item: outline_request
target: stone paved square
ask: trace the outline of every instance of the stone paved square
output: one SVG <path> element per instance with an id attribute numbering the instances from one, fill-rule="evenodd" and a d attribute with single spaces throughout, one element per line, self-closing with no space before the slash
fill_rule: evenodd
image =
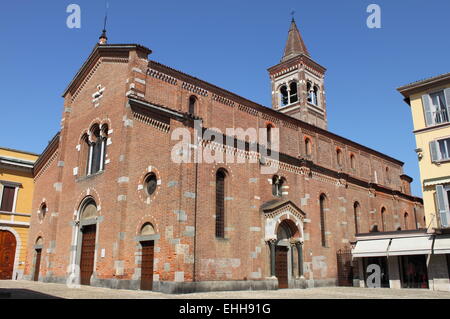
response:
<path id="1" fill-rule="evenodd" d="M 442 292 L 419 289 L 375 289 L 344 287 L 327 287 L 303 289 L 286 289 L 271 291 L 239 291 L 196 293 L 179 295 L 175 294 L 165 294 L 156 292 L 125 290 L 103 288 L 87 286 L 83 286 L 79 289 L 73 288 L 69 288 L 65 285 L 59 284 L 24 281 L 0 281 L 0 298 L 23 299 L 61 298 L 70 299 L 450 299 L 450 292 Z"/>

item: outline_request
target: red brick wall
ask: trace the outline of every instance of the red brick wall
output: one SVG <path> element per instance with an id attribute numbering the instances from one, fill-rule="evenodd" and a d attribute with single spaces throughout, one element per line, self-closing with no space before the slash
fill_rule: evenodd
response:
<path id="1" fill-rule="evenodd" d="M 171 119 L 169 132 L 137 120 L 127 105 L 126 92 L 143 93 L 147 101 L 181 112 L 187 112 L 189 97 L 194 94 L 198 100 L 197 115 L 204 119 L 204 126 L 223 130 L 230 127 L 266 127 L 268 121 L 280 129 L 281 151 L 293 157 L 304 156 L 304 136 L 311 137 L 313 152 L 311 161 L 333 170 L 339 170 L 367 182 L 373 181 L 372 171 L 378 170 L 378 184 L 385 184 L 384 169 L 389 166 L 392 184 L 385 185 L 400 191 L 402 168 L 398 163 L 351 145 L 347 145 L 339 138 L 286 122 L 284 118 L 250 108 L 250 112 L 243 111 L 240 102 L 226 91 L 218 98 L 214 92 L 218 90 L 205 84 L 201 89 L 208 91 L 206 96 L 199 94 L 199 82 L 184 75 L 164 74 L 143 76 L 147 69 L 147 61 L 142 57 L 142 53 L 131 50 L 126 61 L 103 62 L 88 76 L 78 92 L 74 88 L 66 95 L 64 118 L 58 155 L 49 168 L 37 179 L 33 210 L 37 210 L 45 196 L 50 211 L 56 206 L 58 214 L 52 221 L 48 218 L 41 224 L 32 216 L 29 246 L 30 252 L 38 235 L 43 234 L 45 250 L 49 245 L 47 238 L 54 236 L 56 244 L 49 268 L 42 268 L 44 272 L 56 277 L 65 277 L 71 252 L 74 214 L 85 196 L 93 196 L 101 210 L 97 213 L 104 218 L 98 226 L 96 277 L 101 278 L 136 279 L 135 271 L 139 266 L 139 244 L 135 239 L 144 223 L 151 222 L 160 238 L 155 245 L 155 272 L 162 281 L 175 281 L 175 272 L 184 272 L 184 280 L 230 280 L 263 279 L 270 275 L 268 249 L 264 239 L 265 218 L 260 209 L 261 204 L 273 199 L 269 180 L 273 176 L 260 174 L 260 163 L 231 164 L 179 164 L 171 162 L 171 151 L 176 142 L 169 137 L 175 128 L 184 127 L 182 122 Z M 304 256 L 307 279 L 336 279 L 336 251 L 355 240 L 353 205 L 356 200 L 361 204 L 360 231 L 366 233 L 374 222 L 380 224 L 380 211 L 382 206 L 387 208 L 389 230 L 394 230 L 397 223 L 402 223 L 405 210 L 413 218 L 414 201 L 378 192 L 370 194 L 368 188 L 351 184 L 341 185 L 337 179 L 318 174 L 309 177 L 290 166 L 277 173 L 285 178 L 288 193 L 285 197 L 299 207 L 306 214 Z M 108 123 L 110 143 L 107 147 L 107 161 L 104 172 L 89 177 L 74 175 L 74 169 L 80 165 L 78 146 L 82 135 L 94 123 Z M 222 167 L 227 170 L 225 239 L 215 239 L 215 172 Z M 161 182 L 148 205 L 142 190 L 138 189 L 150 167 Z M 326 227 L 328 247 L 322 247 L 320 237 L 319 196 L 326 193 L 329 209 L 326 213 Z M 92 94 L 97 91 L 98 84 L 105 88 L 99 107 L 94 106 Z M 339 145 L 343 153 L 343 167 L 337 167 L 335 151 Z M 356 154 L 356 170 L 350 168 L 350 153 Z M 421 205 L 417 203 L 419 222 L 423 228 L 423 213 Z M 52 185 L 57 182 L 62 182 L 62 192 L 56 192 Z M 122 262 L 123 274 L 114 266 L 117 261 Z M 31 254 L 29 254 L 26 273 L 30 274 Z M 105 249 L 105 258 L 100 257 L 101 249 Z M 163 70 L 153 63 L 152 68 Z M 191 85 L 189 91 L 183 81 Z M 196 237 L 192 236 L 193 227 L 196 231 Z M 55 167 L 59 161 L 63 166 Z"/>

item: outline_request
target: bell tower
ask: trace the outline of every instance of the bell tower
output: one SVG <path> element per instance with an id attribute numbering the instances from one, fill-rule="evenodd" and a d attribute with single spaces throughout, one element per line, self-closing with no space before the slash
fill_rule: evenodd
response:
<path id="1" fill-rule="evenodd" d="M 273 109 L 323 129 L 327 129 L 326 102 L 324 84 L 325 68 L 313 60 L 310 55 L 295 22 L 293 17 L 289 30 L 287 42 L 285 47 L 283 56 L 280 63 L 268 69 L 271 81 L 272 91 L 272 107 Z"/>

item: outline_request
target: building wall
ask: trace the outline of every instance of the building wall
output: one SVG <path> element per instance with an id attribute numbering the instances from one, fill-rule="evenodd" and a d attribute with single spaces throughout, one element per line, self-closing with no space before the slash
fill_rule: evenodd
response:
<path id="1" fill-rule="evenodd" d="M 17 244 L 16 249 L 16 261 L 13 275 L 13 279 L 21 279 L 22 275 L 24 271 L 27 252 L 27 242 L 28 238 L 30 217 L 32 213 L 32 202 L 34 187 L 33 178 L 31 169 L 26 170 L 12 166 L 0 166 L 0 180 L 18 183 L 23 185 L 18 189 L 15 207 L 15 211 L 11 213 L 9 212 L 0 212 L 0 230 L 10 231 L 15 235 Z M 8 157 L 21 160 L 34 161 L 37 159 L 37 155 L 22 152 L 8 149 L 0 148 L 0 156 Z"/>
<path id="2" fill-rule="evenodd" d="M 270 122 L 280 129 L 281 151 L 293 157 L 304 156 L 304 136 L 312 138 L 314 149 L 311 160 L 324 168 L 348 174 L 368 183 L 375 182 L 373 172 L 377 171 L 377 183 L 390 191 L 378 191 L 318 172 L 311 172 L 283 162 L 278 174 L 286 179 L 283 199 L 289 199 L 305 213 L 303 234 L 305 279 L 312 285 L 335 285 L 337 271 L 336 250 L 349 246 L 355 239 L 353 205 L 356 200 L 362 205 L 359 220 L 360 232 L 368 232 L 373 224 L 381 224 L 380 209 L 384 206 L 387 210 L 387 230 L 396 230 L 404 210 L 412 213 L 414 206 L 421 215 L 421 201 L 406 194 L 396 195 L 401 189 L 402 164 L 394 159 L 322 130 L 294 124 L 267 110 L 259 111 L 240 102 L 239 98 L 226 91 L 213 88 L 181 73 L 144 59 L 138 50 L 131 50 L 127 55 L 115 60 L 101 60 L 80 85 L 66 94 L 59 146 L 53 158 L 36 179 L 36 191 L 33 202 L 33 211 L 37 211 L 44 197 L 53 216 L 40 223 L 35 217 L 31 219 L 32 231 L 28 245 L 30 252 L 40 235 L 44 240 L 42 280 L 63 282 L 67 275 L 67 267 L 74 261 L 75 243 L 75 223 L 82 200 L 91 195 L 96 201 L 98 213 L 94 285 L 137 288 L 140 277 L 141 254 L 138 238 L 142 225 L 150 221 L 156 230 L 154 276 L 158 290 L 166 283 L 188 283 L 194 281 L 263 281 L 270 276 L 268 244 L 265 240 L 265 217 L 260 205 L 274 198 L 271 192 L 270 175 L 261 175 L 259 162 L 240 164 L 202 163 L 177 164 L 171 161 L 172 149 L 179 142 L 171 136 L 177 128 L 188 128 L 192 138 L 193 127 L 172 118 L 167 126 L 136 116 L 131 109 L 126 96 L 130 91 L 150 102 L 176 111 L 187 112 L 189 97 L 194 94 L 198 100 L 197 115 L 204 119 L 204 127 L 220 129 L 224 134 L 227 128 L 264 128 Z M 107 123 L 109 130 L 105 170 L 93 176 L 83 176 L 77 170 L 83 160 L 78 147 L 81 137 L 94 123 Z M 215 174 L 220 167 L 228 172 L 226 188 L 225 239 L 215 238 Z M 321 247 L 320 233 L 319 198 L 322 193 L 327 196 L 326 227 L 327 247 Z M 143 178 L 150 172 L 154 172 L 159 180 L 157 191 L 148 201 L 142 189 Z M 343 166 L 338 166 L 335 156 L 337 146 L 343 151 Z M 32 275 L 33 255 L 28 255 L 27 276 Z M 100 87 L 105 89 L 99 101 L 93 101 L 93 95 Z M 349 164 L 350 153 L 357 157 L 357 166 L 353 170 Z M 390 178 L 385 177 L 385 167 L 389 167 Z"/>
<path id="3" fill-rule="evenodd" d="M 440 126 L 436 128 L 417 132 L 419 130 L 426 129 L 425 118 L 422 100 L 422 95 L 432 92 L 441 90 L 450 87 L 450 83 L 444 86 L 439 86 L 430 90 L 414 94 L 410 97 L 411 103 L 411 108 L 415 133 L 416 143 L 418 149 L 422 149 L 421 153 L 423 157 L 419 160 L 419 164 L 425 212 L 428 227 L 438 227 L 438 209 L 436 206 L 434 197 L 435 195 L 435 186 L 424 186 L 424 180 L 447 176 L 449 176 L 450 168 L 450 162 L 434 163 L 431 160 L 430 142 L 437 139 L 448 137 L 450 137 L 450 126 L 446 125 L 442 127 Z"/>

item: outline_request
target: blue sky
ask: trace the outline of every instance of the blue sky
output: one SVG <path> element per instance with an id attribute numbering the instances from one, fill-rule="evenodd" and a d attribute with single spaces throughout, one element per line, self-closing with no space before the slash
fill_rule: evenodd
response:
<path id="1" fill-rule="evenodd" d="M 325 0 L 245 1 L 239 0 L 215 1 L 209 0 L 171 1 L 109 0 L 108 43 L 140 43 L 153 50 L 152 59 L 210 82 L 264 105 L 270 106 L 270 83 L 266 69 L 278 63 L 282 55 L 290 22 L 290 12 L 294 9 L 297 23 L 312 57 L 328 69 L 326 79 L 329 130 L 333 132 L 399 159 L 405 162 L 405 173 L 414 178 L 413 193 L 421 196 L 418 166 L 410 110 L 396 90 L 399 86 L 418 80 L 450 71 L 448 31 L 450 26 L 450 0 L 370 0 Z M 17 0 L 2 3 L 0 7 L 0 60 L 1 126 L 0 145 L 40 153 L 59 128 L 63 104 L 62 93 L 96 43 L 102 28 L 105 4 L 104 0 L 39 1 Z M 372 3 L 380 5 L 382 12 L 382 29 L 370 29 L 366 27 L 367 6 Z M 81 6 L 81 29 L 68 29 L 66 8 L 71 2 Z"/>

